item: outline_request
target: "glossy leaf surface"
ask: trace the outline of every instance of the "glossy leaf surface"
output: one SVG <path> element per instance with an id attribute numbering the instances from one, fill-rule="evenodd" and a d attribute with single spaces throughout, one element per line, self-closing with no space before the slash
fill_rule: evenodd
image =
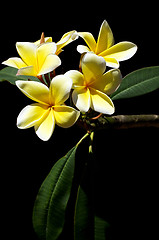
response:
<path id="1" fill-rule="evenodd" d="M 78 189 L 78 192 L 76 202 L 74 221 L 74 239 L 77 240 L 103 240 L 107 239 L 107 229 L 109 225 L 107 221 L 96 214 L 96 209 L 97 205 L 96 200 L 96 195 L 95 180 L 96 176 L 94 166 L 95 168 L 95 162 L 94 155 L 93 153 L 89 153 L 88 159 L 84 171 L 82 180 L 80 185 Z"/>
<path id="2" fill-rule="evenodd" d="M 35 202 L 33 213 L 33 223 L 34 229 L 40 239 L 50 240 L 54 240 L 58 238 L 62 231 L 64 225 L 65 219 L 65 213 L 71 190 L 73 177 L 74 173 L 75 157 L 77 146 L 75 146 L 63 157 L 59 160 L 56 163 L 51 170 L 49 174 L 43 183 L 40 189 Z"/>
<path id="3" fill-rule="evenodd" d="M 18 70 L 18 69 L 11 67 L 6 67 L 0 71 L 0 82 L 5 81 L 7 81 L 14 85 L 16 84 L 14 83 L 18 80 L 27 80 L 29 79 L 33 81 L 37 81 L 39 82 L 41 81 L 37 78 L 33 76 L 19 75 L 18 76 L 16 75 Z"/>
<path id="4" fill-rule="evenodd" d="M 155 66 L 153 67 L 149 67 L 140 69 L 133 72 L 124 77 L 120 86 L 117 90 L 117 91 L 112 94 L 111 96 L 112 100 L 122 99 L 127 98 L 131 98 L 137 96 L 143 95 L 153 91 L 159 88 L 159 66 Z"/>

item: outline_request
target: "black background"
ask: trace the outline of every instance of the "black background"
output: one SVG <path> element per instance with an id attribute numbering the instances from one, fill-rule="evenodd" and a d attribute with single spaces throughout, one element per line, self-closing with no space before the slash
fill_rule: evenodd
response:
<path id="1" fill-rule="evenodd" d="M 53 41 L 57 42 L 63 34 L 70 30 L 85 31 L 91 32 L 96 39 L 102 22 L 105 18 L 112 29 L 116 43 L 122 41 L 131 41 L 137 44 L 138 50 L 135 56 L 129 60 L 121 63 L 120 69 L 123 76 L 139 68 L 158 65 L 159 43 L 158 30 L 158 3 L 153 1 L 144 3 L 126 1 L 122 4 L 118 2 L 98 1 L 90 3 L 82 2 L 71 3 L 55 2 L 42 2 L 36 3 L 32 2 L 14 3 L 3 3 L 0 17 L 1 27 L 0 62 L 14 56 L 18 56 L 15 46 L 16 42 L 28 41 L 33 42 L 39 39 L 43 30 L 46 36 L 53 36 Z M 113 239 L 143 239 L 147 237 L 153 239 L 157 238 L 158 228 L 158 164 L 158 129 L 151 128 L 147 129 L 139 129 L 101 132 L 95 133 L 94 150 L 97 159 L 95 176 L 97 213 L 109 221 L 111 225 L 111 231 L 108 238 Z M 51 139 L 47 142 L 40 141 L 34 132 L 33 128 L 26 130 L 19 130 L 16 126 L 16 119 L 22 108 L 31 103 L 16 87 L 3 81 L 0 85 L 0 107 L 1 165 L 0 171 L 1 181 L 1 224 L 2 228 L 1 232 L 5 239 L 12 237 L 18 239 L 37 239 L 32 228 L 32 209 L 36 195 L 41 184 L 55 162 L 61 157 L 84 135 L 84 131 L 75 126 L 70 129 L 62 129 L 57 127 Z M 116 109 L 116 114 L 159 114 L 159 90 L 146 95 L 127 100 L 114 101 Z M 76 50 L 76 46 L 85 42 L 80 39 L 64 48 L 64 52 L 60 54 L 62 65 L 58 70 L 64 73 L 71 69 L 78 69 L 79 55 Z M 81 149 L 81 158 L 87 149 Z"/>

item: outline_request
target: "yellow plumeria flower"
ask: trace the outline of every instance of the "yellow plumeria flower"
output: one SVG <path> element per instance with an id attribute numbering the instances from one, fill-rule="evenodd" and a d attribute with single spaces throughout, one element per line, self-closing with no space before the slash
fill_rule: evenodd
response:
<path id="1" fill-rule="evenodd" d="M 70 31 L 64 34 L 62 37 L 56 44 L 57 49 L 56 50 L 56 55 L 57 55 L 62 52 L 62 48 L 69 44 L 70 43 L 78 38 L 78 35 L 76 31 L 74 30 L 72 31 Z M 52 37 L 45 37 L 44 40 L 45 44 L 47 42 L 52 42 Z M 40 40 L 39 40 L 35 42 L 33 43 L 37 45 L 41 44 L 40 43 Z"/>
<path id="2" fill-rule="evenodd" d="M 56 43 L 57 49 L 56 54 L 58 55 L 61 51 L 62 53 L 62 48 L 64 47 L 78 38 L 77 32 L 74 30 L 69 32 L 68 32 L 64 34 L 60 40 Z"/>
<path id="3" fill-rule="evenodd" d="M 98 55 L 103 57 L 105 59 L 107 66 L 114 68 L 118 68 L 119 66 L 119 62 L 122 61 L 126 60 L 130 58 L 135 54 L 137 50 L 137 46 L 133 43 L 125 41 L 118 43 L 114 45 L 114 40 L 112 32 L 107 22 L 108 21 L 103 21 L 103 22 L 100 29 L 98 37 L 97 42 L 95 40 L 92 34 L 88 32 L 78 32 L 78 35 L 84 39 L 88 46 L 79 45 L 77 48 L 77 51 L 82 54 L 82 53 L 87 52 L 93 52 Z"/>
<path id="4" fill-rule="evenodd" d="M 25 107 L 20 113 L 17 119 L 17 124 L 18 128 L 23 129 L 29 128 L 34 126 L 35 131 L 39 138 L 45 141 L 49 140 L 54 130 L 56 124 L 61 127 L 68 128 L 72 126 L 77 120 L 80 114 L 80 112 L 71 107 L 65 105 L 64 102 L 68 99 L 72 85 L 72 81 L 69 77 L 62 75 L 58 75 L 52 79 L 51 83 L 49 88 L 45 85 L 39 82 L 31 81 L 16 81 L 17 87 L 28 97 L 37 102 L 32 104 Z"/>
<path id="5" fill-rule="evenodd" d="M 106 63 L 104 59 L 92 53 L 86 53 L 83 58 L 81 65 L 82 69 L 82 73 L 78 71 L 74 70 L 68 71 L 65 75 L 70 77 L 73 81 L 73 91 L 72 96 L 73 102 L 78 109 L 82 112 L 87 112 L 90 108 L 97 112 L 105 114 L 113 114 L 115 109 L 112 100 L 107 96 L 112 93 L 117 89 L 121 82 L 122 78 L 119 69 L 114 69 L 104 73 L 106 69 Z"/>
<path id="6" fill-rule="evenodd" d="M 52 71 L 58 67 L 60 64 L 61 66 L 61 61 L 59 57 L 55 54 L 57 49 L 56 44 L 52 42 L 50 42 L 38 45 L 35 44 L 30 42 L 17 42 L 16 44 L 16 48 L 21 58 L 15 57 L 10 58 L 7 60 L 3 62 L 3 64 L 19 69 L 17 75 L 22 75 L 39 76 L 47 73 Z"/>

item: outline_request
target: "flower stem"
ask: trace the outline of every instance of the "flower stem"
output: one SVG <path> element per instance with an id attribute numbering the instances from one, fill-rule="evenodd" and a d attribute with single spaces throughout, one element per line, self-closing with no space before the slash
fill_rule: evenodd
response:
<path id="1" fill-rule="evenodd" d="M 42 83 L 46 85 L 45 81 L 43 80 L 43 76 L 41 75 L 36 77 L 38 77 L 38 78 L 41 82 Z"/>
<path id="2" fill-rule="evenodd" d="M 93 147 L 92 146 L 93 144 L 94 132 L 91 132 L 90 134 L 90 138 L 89 149 L 89 153 L 93 153 Z"/>
<path id="3" fill-rule="evenodd" d="M 96 120 L 104 114 L 102 113 L 100 113 L 100 114 L 94 117 L 90 118 L 90 120 Z"/>
<path id="4" fill-rule="evenodd" d="M 87 133 L 80 139 L 80 141 L 75 145 L 77 146 L 88 136 L 91 134 Z"/>

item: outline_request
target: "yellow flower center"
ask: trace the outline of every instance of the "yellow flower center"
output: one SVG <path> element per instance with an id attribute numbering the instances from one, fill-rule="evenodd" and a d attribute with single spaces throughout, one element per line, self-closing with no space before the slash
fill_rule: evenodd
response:
<path id="1" fill-rule="evenodd" d="M 87 88 L 91 87 L 91 86 L 96 80 L 93 78 L 92 78 L 88 80 L 86 78 L 84 81 L 84 86 Z"/>

